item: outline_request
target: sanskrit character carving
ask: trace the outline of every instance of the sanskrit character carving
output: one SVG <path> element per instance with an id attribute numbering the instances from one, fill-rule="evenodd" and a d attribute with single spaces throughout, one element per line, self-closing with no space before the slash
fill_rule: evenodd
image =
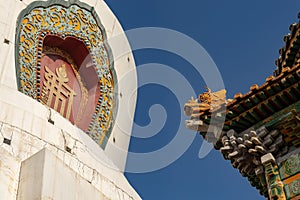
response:
<path id="1" fill-rule="evenodd" d="M 42 102 L 50 107 L 51 107 L 56 110 L 62 115 L 68 119 L 70 119 L 71 110 L 72 102 L 73 104 L 73 99 L 76 94 L 74 90 L 67 84 L 69 80 L 67 76 L 66 68 L 65 64 L 60 67 L 55 69 L 56 73 L 53 73 L 46 65 L 45 68 L 45 80 L 43 84 L 42 97 Z"/>

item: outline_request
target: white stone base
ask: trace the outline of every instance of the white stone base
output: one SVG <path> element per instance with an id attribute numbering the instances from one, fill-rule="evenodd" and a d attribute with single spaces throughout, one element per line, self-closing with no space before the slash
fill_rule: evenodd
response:
<path id="1" fill-rule="evenodd" d="M 53 199 L 57 200 L 76 199 L 101 199 L 126 200 L 141 199 L 135 191 L 129 184 L 122 172 L 109 168 L 93 158 L 80 142 L 77 140 L 72 149 L 72 152 L 68 152 L 58 146 L 52 144 L 25 131 L 4 122 L 0 122 L 0 199 L 11 200 L 21 199 L 26 200 Z M 65 133 L 69 140 L 75 139 Z M 86 163 L 89 163 L 96 168 L 89 167 Z"/>
<path id="2" fill-rule="evenodd" d="M 75 171 L 71 169 L 66 165 L 57 157 L 47 149 L 44 149 L 39 152 L 26 160 L 22 162 L 21 167 L 19 185 L 17 200 L 36 200 L 40 199 L 42 200 L 47 199 L 64 200 L 68 199 L 72 200 L 89 199 L 94 199 L 96 198 L 100 200 L 108 199 L 105 195 L 98 190 L 89 182 L 82 177 L 78 175 Z"/>

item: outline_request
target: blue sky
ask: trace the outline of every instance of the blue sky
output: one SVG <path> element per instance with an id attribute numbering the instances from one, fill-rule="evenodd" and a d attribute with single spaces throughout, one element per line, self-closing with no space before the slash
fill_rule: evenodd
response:
<path id="1" fill-rule="evenodd" d="M 125 30 L 142 27 L 161 27 L 175 30 L 185 34 L 194 39 L 205 48 L 216 64 L 222 76 L 227 92 L 228 98 L 232 98 L 236 92 L 247 93 L 252 84 L 262 84 L 266 77 L 270 76 L 276 67 L 274 62 L 279 56 L 278 50 L 284 45 L 283 36 L 289 32 L 289 25 L 298 21 L 297 15 L 300 10 L 300 2 L 294 1 L 264 0 L 245 1 L 235 0 L 227 1 L 205 0 L 182 1 L 176 0 L 153 0 L 149 1 L 133 0 L 126 1 L 122 0 L 105 0 L 119 20 Z M 127 178 L 144 200 L 161 199 L 197 199 L 212 200 L 219 199 L 242 200 L 264 199 L 249 183 L 246 179 L 241 176 L 236 169 L 232 168 L 229 161 L 225 161 L 219 152 L 214 150 L 203 159 L 199 159 L 198 154 L 203 139 L 197 134 L 187 151 L 177 160 L 165 168 L 150 173 L 126 173 Z M 151 122 L 148 112 L 152 104 L 161 104 L 168 114 L 164 128 L 153 137 L 145 139 L 133 138 L 130 145 L 130 152 L 150 152 L 163 147 L 177 134 L 180 117 L 183 107 L 172 92 L 167 88 L 157 84 L 143 86 L 139 88 L 138 103 L 135 118 L 135 122 L 141 126 L 145 126 Z M 134 52 L 137 68 L 143 64 L 155 62 L 170 66 L 186 77 L 198 94 L 202 93 L 204 84 L 201 76 L 195 74 L 189 63 L 172 53 L 159 50 L 145 49 Z M 187 135 L 196 133 L 184 129 Z"/>

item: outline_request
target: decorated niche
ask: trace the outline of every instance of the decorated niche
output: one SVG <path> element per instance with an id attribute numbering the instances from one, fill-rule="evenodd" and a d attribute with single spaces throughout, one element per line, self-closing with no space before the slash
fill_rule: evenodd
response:
<path id="1" fill-rule="evenodd" d="M 16 35 L 16 72 L 19 91 L 45 105 L 55 110 L 72 123 L 84 131 L 96 142 L 104 149 L 109 138 L 116 111 L 116 99 L 115 95 L 116 85 L 116 76 L 113 69 L 112 54 L 106 40 L 106 36 L 105 31 L 92 7 L 78 1 L 60 1 L 34 2 L 21 12 L 18 19 Z"/>

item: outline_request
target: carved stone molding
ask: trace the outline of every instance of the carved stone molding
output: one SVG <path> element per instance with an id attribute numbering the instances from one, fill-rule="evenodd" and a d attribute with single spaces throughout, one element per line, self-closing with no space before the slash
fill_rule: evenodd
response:
<path id="1" fill-rule="evenodd" d="M 224 157 L 226 159 L 231 161 L 233 167 L 238 169 L 243 176 L 248 177 L 249 181 L 261 191 L 265 195 L 267 195 L 265 187 L 264 172 L 264 168 L 261 162 L 261 157 L 268 153 L 277 154 L 279 150 L 283 153 L 284 145 L 284 141 L 281 134 L 276 130 L 271 131 L 269 132 L 264 126 L 255 131 L 249 131 L 242 134 L 238 134 L 233 130 L 228 131 L 222 138 L 222 146 L 220 150 Z"/>
<path id="2" fill-rule="evenodd" d="M 261 161 L 264 167 L 265 171 L 265 176 L 267 181 L 269 196 L 269 200 L 286 200 L 286 196 L 284 190 L 284 185 L 280 178 L 278 167 L 278 166 L 275 161 L 275 159 L 271 153 L 269 153 L 261 157 Z"/>

